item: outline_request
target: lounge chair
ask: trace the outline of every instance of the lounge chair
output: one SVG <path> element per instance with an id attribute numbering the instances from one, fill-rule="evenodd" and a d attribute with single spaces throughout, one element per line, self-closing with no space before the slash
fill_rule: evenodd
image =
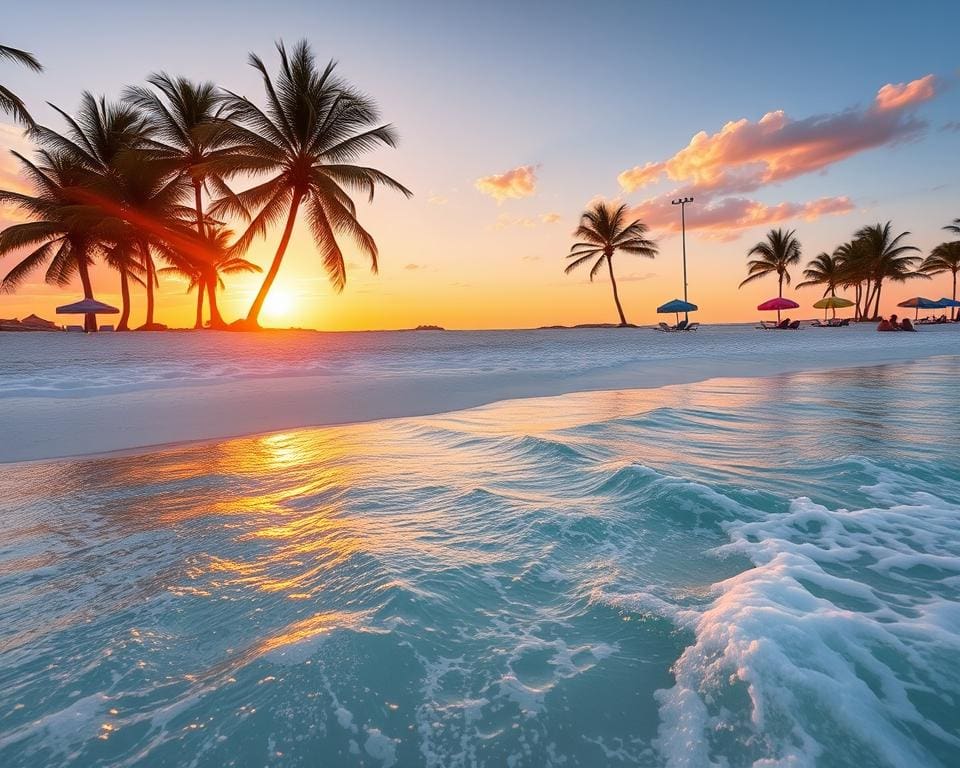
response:
<path id="1" fill-rule="evenodd" d="M 112 325 L 102 325 L 98 328 L 100 332 L 113 332 L 114 330 L 114 326 Z"/>
<path id="2" fill-rule="evenodd" d="M 696 331 L 700 324 L 697 322 L 693 322 L 688 325 L 684 330 L 689 331 Z"/>
<path id="3" fill-rule="evenodd" d="M 660 331 L 667 332 L 671 332 L 675 330 L 674 328 L 670 326 L 666 323 L 661 321 L 655 329 Z"/>
<path id="4" fill-rule="evenodd" d="M 683 320 L 685 321 L 680 321 L 675 328 L 675 330 L 680 331 L 681 331 L 685 330 L 688 324 L 688 320 Z"/>
<path id="5" fill-rule="evenodd" d="M 787 328 L 791 330 L 796 330 L 800 328 L 801 321 L 797 320 L 792 322 L 785 328 Z"/>
<path id="6" fill-rule="evenodd" d="M 67 332 L 78 333 L 84 333 L 84 327 L 79 325 L 67 325 L 65 329 Z"/>

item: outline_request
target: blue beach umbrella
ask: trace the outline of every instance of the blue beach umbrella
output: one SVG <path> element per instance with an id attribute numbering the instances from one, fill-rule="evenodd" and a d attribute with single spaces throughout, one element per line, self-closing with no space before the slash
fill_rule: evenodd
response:
<path id="1" fill-rule="evenodd" d="M 687 313 L 698 310 L 698 306 L 694 304 L 678 299 L 674 299 L 664 304 L 657 308 L 657 314 L 665 314 L 674 313 L 679 324 L 679 313 L 683 312 Z"/>
<path id="2" fill-rule="evenodd" d="M 923 297 L 915 297 L 898 303 L 897 307 L 912 308 L 916 308 L 915 319 L 918 318 L 920 309 L 935 309 L 944 308 L 945 305 L 940 302 Z"/>

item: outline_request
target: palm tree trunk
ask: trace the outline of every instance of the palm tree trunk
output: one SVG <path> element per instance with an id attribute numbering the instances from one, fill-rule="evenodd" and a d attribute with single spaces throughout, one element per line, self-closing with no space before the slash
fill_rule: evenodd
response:
<path id="1" fill-rule="evenodd" d="M 91 279 L 90 280 L 89 271 L 86 254 L 82 254 L 78 260 L 78 271 L 80 276 L 85 300 L 94 298 Z M 96 315 L 87 313 L 84 317 L 84 330 L 88 332 L 97 331 Z"/>
<path id="2" fill-rule="evenodd" d="M 952 298 L 954 302 L 956 302 L 957 290 L 957 275 L 958 273 L 955 269 L 952 274 L 952 280 L 953 284 L 952 293 Z M 951 307 L 951 322 L 957 318 L 957 307 Z"/>
<path id="3" fill-rule="evenodd" d="M 126 269 L 122 268 L 119 270 L 120 274 L 121 295 L 122 303 L 121 314 L 117 328 L 117 331 L 129 331 L 130 301 L 130 294 L 128 273 Z"/>
<path id="4" fill-rule="evenodd" d="M 779 284 L 778 292 L 778 296 L 782 299 L 783 283 L 783 272 L 778 272 L 778 286 Z M 779 309 L 777 311 L 777 318 L 778 326 L 781 321 L 781 313 Z"/>
<path id="5" fill-rule="evenodd" d="M 249 311 L 246 320 L 247 325 L 254 328 L 259 327 L 258 318 L 264 302 L 275 279 L 290 239 L 302 197 L 299 192 L 295 192 L 292 201 L 286 224 L 276 253 L 269 269 Z"/>
<path id="6" fill-rule="evenodd" d="M 203 306 L 204 284 L 203 277 L 197 281 L 197 303 L 195 324 L 193 329 L 203 329 Z"/>
<path id="7" fill-rule="evenodd" d="M 146 329 L 150 330 L 154 323 L 154 314 L 155 298 L 154 294 L 155 280 L 155 267 L 149 250 L 149 246 L 145 242 L 141 242 L 140 247 L 146 273 L 146 316 L 145 325 Z"/>
<path id="8" fill-rule="evenodd" d="M 623 327 L 627 325 L 627 322 L 619 299 L 617 286 L 612 265 L 612 257 L 607 255 L 607 262 L 614 298 L 620 321 L 620 326 Z"/>
<path id="9" fill-rule="evenodd" d="M 206 283 L 206 289 L 210 312 L 210 328 L 225 328 L 226 324 L 219 311 L 216 299 L 216 292 L 217 286 L 216 271 L 208 268 L 208 265 L 203 265 L 203 279 Z M 205 232 L 202 196 L 202 183 L 196 179 L 193 183 L 194 189 L 194 195 L 196 223 L 201 240 L 205 240 Z M 203 291 L 203 281 L 200 285 L 201 303 Z M 202 315 L 198 327 L 202 327 Z"/>
<path id="10" fill-rule="evenodd" d="M 875 285 L 875 301 L 873 313 L 873 319 L 877 319 L 879 316 L 879 310 L 881 294 L 882 281 L 878 279 Z"/>

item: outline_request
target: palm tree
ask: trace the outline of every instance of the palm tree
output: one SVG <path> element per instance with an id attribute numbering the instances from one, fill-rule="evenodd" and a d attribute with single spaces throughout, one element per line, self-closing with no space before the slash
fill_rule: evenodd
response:
<path id="1" fill-rule="evenodd" d="M 855 319 L 860 320 L 865 316 L 866 312 L 864 301 L 870 294 L 872 273 L 869 260 L 865 250 L 859 240 L 852 240 L 838 246 L 834 252 L 834 258 L 839 262 L 841 286 L 854 288 L 855 312 Z"/>
<path id="2" fill-rule="evenodd" d="M 64 135 L 44 126 L 36 125 L 31 133 L 40 145 L 47 148 L 42 154 L 47 157 L 56 157 L 75 171 L 68 187 L 64 187 L 63 204 L 71 206 L 71 220 L 89 230 L 96 230 L 99 249 L 120 275 L 123 304 L 118 330 L 126 330 L 130 310 L 128 276 L 141 270 L 133 265 L 135 246 L 130 242 L 129 232 L 117 228 L 103 213 L 103 187 L 112 183 L 115 164 L 120 156 L 143 141 L 147 125 L 133 108 L 109 103 L 103 98 L 97 98 L 85 91 L 75 118 L 52 104 L 68 125 Z M 85 265 L 80 273 L 82 281 L 87 271 Z M 88 316 L 88 327 L 93 321 L 94 317 Z"/>
<path id="3" fill-rule="evenodd" d="M 0 290 L 13 292 L 36 270 L 46 264 L 45 282 L 62 286 L 67 286 L 75 275 L 80 277 L 84 298 L 93 300 L 94 294 L 89 269 L 99 245 L 99 240 L 89 218 L 77 214 L 71 191 L 84 176 L 84 171 L 64 158 L 41 150 L 36 164 L 14 151 L 22 172 L 33 185 L 33 195 L 0 190 L 0 204 L 12 205 L 28 215 L 31 221 L 11 225 L 0 232 L 0 257 L 27 249 L 31 249 L 6 275 L 0 283 Z M 86 315 L 85 330 L 96 330 L 94 315 Z"/>
<path id="4" fill-rule="evenodd" d="M 198 287 L 198 296 L 195 325 L 197 329 L 203 328 L 203 295 L 201 287 L 211 274 L 218 285 L 223 288 L 222 275 L 261 272 L 261 267 L 239 256 L 235 256 L 229 245 L 229 241 L 233 236 L 233 232 L 216 222 L 206 221 L 205 228 L 206 249 L 210 257 L 200 264 L 187 253 L 181 259 L 176 259 L 174 265 L 158 270 L 162 273 L 176 275 L 188 281 L 188 292 Z M 215 327 L 211 316 L 210 327 Z"/>
<path id="5" fill-rule="evenodd" d="M 950 231 L 957 235 L 960 235 L 960 218 L 958 218 L 953 220 L 952 224 L 947 225 L 942 228 L 945 230 Z"/>
<path id="6" fill-rule="evenodd" d="M 17 121 L 30 127 L 34 126 L 34 121 L 21 98 L 5 87 L 0 84 L 0 111 L 12 115 Z M 36 72 L 42 71 L 43 67 L 34 55 L 25 51 L 0 44 L 0 59 L 9 59 Z"/>
<path id="7" fill-rule="evenodd" d="M 798 288 L 816 285 L 821 285 L 825 286 L 822 296 L 836 296 L 836 290 L 842 283 L 844 277 L 842 257 L 822 252 L 809 262 L 803 273 L 804 281 L 796 285 Z"/>
<path id="8" fill-rule="evenodd" d="M 379 125 L 376 104 L 334 75 L 335 63 L 331 62 L 320 72 L 308 43 L 302 40 L 289 55 L 282 43 L 277 43 L 281 68 L 275 85 L 261 59 L 252 53 L 249 62 L 262 76 L 267 103 L 265 112 L 245 98 L 228 91 L 225 103 L 234 124 L 227 132 L 227 139 L 245 147 L 242 168 L 232 161 L 226 170 L 214 163 L 212 167 L 229 178 L 239 173 L 270 174 L 269 179 L 235 195 L 228 189 L 217 189 L 223 196 L 211 210 L 245 217 L 250 223 L 233 247 L 242 253 L 256 236 L 265 236 L 268 227 L 285 216 L 286 220 L 278 248 L 246 318 L 238 327 L 257 328 L 259 313 L 278 272 L 301 207 L 305 209 L 313 240 L 334 288 L 341 292 L 346 280 L 344 259 L 336 235 L 348 235 L 370 259 L 373 273 L 377 271 L 377 247 L 371 235 L 361 227 L 347 189 L 367 192 L 372 202 L 376 185 L 385 185 L 410 197 L 411 192 L 381 171 L 352 163 L 361 155 L 381 145 L 395 147 L 397 138 L 392 125 Z"/>
<path id="9" fill-rule="evenodd" d="M 144 149 L 148 156 L 171 161 L 190 182 L 193 193 L 195 227 L 201 239 L 205 238 L 203 193 L 213 165 L 223 169 L 230 169 L 237 159 L 237 147 L 229 138 L 219 114 L 222 100 L 215 85 L 210 82 L 195 83 L 185 78 L 174 78 L 165 73 L 157 73 L 146 79 L 157 91 L 142 87 L 129 87 L 123 96 L 126 100 L 143 111 L 149 122 L 151 136 Z M 197 275 L 198 301 L 201 315 L 205 291 L 209 298 L 211 327 L 219 328 L 226 327 L 217 306 L 216 291 L 219 282 L 214 265 Z M 218 175 L 218 187 L 226 186 Z"/>
<path id="10" fill-rule="evenodd" d="M 784 281 L 789 285 L 791 281 L 789 268 L 799 263 L 801 258 L 801 246 L 796 237 L 795 230 L 787 231 L 777 229 L 768 231 L 765 241 L 760 241 L 750 249 L 747 255 L 758 257 L 748 261 L 748 277 L 741 282 L 739 287 L 774 273 L 778 275 L 778 296 L 782 298 Z"/>
<path id="11" fill-rule="evenodd" d="M 960 241 L 951 241 L 942 243 L 935 247 L 918 268 L 920 272 L 929 275 L 948 273 L 952 274 L 952 298 L 955 302 L 957 298 L 957 276 L 960 271 Z M 956 318 L 956 307 L 951 307 L 951 319 Z"/>
<path id="12" fill-rule="evenodd" d="M 868 312 L 872 300 L 874 306 L 873 311 L 873 318 L 878 317 L 882 286 L 885 279 L 897 282 L 902 282 L 912 277 L 925 276 L 914 271 L 913 267 L 921 258 L 917 256 L 907 255 L 911 251 L 919 251 L 918 247 L 900 244 L 902 240 L 912 233 L 905 231 L 894 237 L 892 233 L 892 221 L 885 224 L 877 224 L 861 228 L 854 235 L 863 251 L 864 257 L 868 261 L 873 283 L 873 297 L 868 294 L 865 307 Z"/>
<path id="13" fill-rule="evenodd" d="M 623 204 L 614 209 L 605 202 L 599 202 L 583 213 L 574 236 L 580 238 L 571 248 L 567 258 L 572 260 L 563 271 L 567 274 L 592 259 L 596 259 L 589 274 L 591 282 L 603 265 L 607 266 L 611 282 L 614 300 L 622 328 L 628 324 L 620 302 L 613 267 L 613 257 L 617 251 L 652 258 L 659 254 L 656 242 L 644 238 L 649 228 L 639 220 L 626 222 L 627 205 Z"/>

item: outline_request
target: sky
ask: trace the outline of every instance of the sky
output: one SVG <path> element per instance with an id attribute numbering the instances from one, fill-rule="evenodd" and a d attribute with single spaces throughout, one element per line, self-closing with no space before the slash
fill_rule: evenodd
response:
<path id="1" fill-rule="evenodd" d="M 3 43 L 36 53 L 46 70 L 37 75 L 0 60 L 0 81 L 23 97 L 40 123 L 63 127 L 47 101 L 73 111 L 83 90 L 114 97 L 156 70 L 211 81 L 262 103 L 262 85 L 245 60 L 251 50 L 276 65 L 275 41 L 309 40 L 319 60 L 337 59 L 340 74 L 375 99 L 401 136 L 399 148 L 379 150 L 365 159 L 414 191 L 412 200 L 382 189 L 371 204 L 358 199 L 359 218 L 380 246 L 379 275 L 347 242 L 348 284 L 340 295 L 331 290 L 305 227 L 296 231 L 263 316 L 264 323 L 336 330 L 403 328 L 429 323 L 454 328 L 510 328 L 617 321 L 608 278 L 563 270 L 580 213 L 597 199 L 622 203 L 647 224 L 660 249 L 655 260 L 621 254 L 613 260 L 628 321 L 656 323 L 656 306 L 683 293 L 679 212 L 669 199 L 686 194 L 689 298 L 701 307 L 697 317 L 703 323 L 755 320 L 757 303 L 777 294 L 775 277 L 737 288 L 746 273 L 747 252 L 772 226 L 796 229 L 805 261 L 846 241 L 861 226 L 888 221 L 924 254 L 951 236 L 941 228 L 960 215 L 960 49 L 956 44 L 960 4 L 945 2 L 837 2 L 778 3 L 574 2 L 288 2 L 166 2 L 154 4 L 88 1 L 16 4 L 4 10 Z M 44 285 L 41 274 L 15 294 L 0 294 L 0 317 L 45 316 L 81 292 Z M 195 301 L 181 282 L 163 280 L 157 319 L 172 326 L 192 324 Z M 245 314 L 260 278 L 230 277 L 220 303 L 228 320 Z M 905 297 L 950 295 L 949 277 L 884 288 L 883 312 Z M 118 276 L 99 266 L 93 276 L 98 299 L 119 303 Z M 20 130 L 0 116 L 0 149 L 30 150 Z M 278 229 L 254 245 L 247 257 L 266 267 L 281 236 Z M 11 155 L 0 154 L 0 188 L 22 186 Z M 787 289 L 808 318 L 823 289 Z M 143 298 L 137 294 L 132 321 L 143 322 Z M 15 212 L 0 208 L 0 227 L 17 219 Z M 9 256 L 0 262 L 4 275 L 15 262 Z"/>

